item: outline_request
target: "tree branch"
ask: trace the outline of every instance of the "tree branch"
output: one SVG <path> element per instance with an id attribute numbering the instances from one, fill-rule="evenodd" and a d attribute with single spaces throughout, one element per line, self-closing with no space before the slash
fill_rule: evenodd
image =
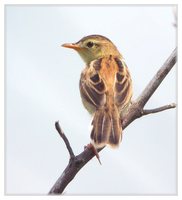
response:
<path id="1" fill-rule="evenodd" d="M 56 122 L 55 123 L 55 127 L 61 137 L 66 145 L 67 149 L 69 153 L 70 157 L 71 158 L 75 157 L 75 156 L 72 149 L 68 139 L 67 138 L 63 132 L 60 126 L 58 121 Z"/>
<path id="2" fill-rule="evenodd" d="M 132 121 L 142 116 L 142 111 L 145 105 L 155 91 L 159 86 L 163 80 L 175 64 L 176 63 L 177 55 L 177 49 L 175 48 L 171 54 L 162 66 L 157 72 L 152 79 L 148 84 L 141 94 L 136 100 L 137 101 L 133 102 L 128 111 L 124 117 L 122 125 L 123 129 L 127 127 Z"/>
<path id="3" fill-rule="evenodd" d="M 142 112 L 142 116 L 155 113 L 170 109 L 174 108 L 177 106 L 175 105 L 177 104 L 173 103 L 171 104 L 170 104 L 163 106 L 153 109 L 144 109 Z"/>
<path id="4" fill-rule="evenodd" d="M 127 112 L 123 117 L 122 122 L 122 128 L 124 129 L 133 121 L 138 118 L 148 114 L 150 113 L 154 113 L 158 112 L 175 107 L 174 104 L 172 104 L 158 108 L 149 110 L 145 110 L 143 109 L 145 105 L 155 91 L 169 72 L 175 64 L 177 55 L 177 50 L 175 49 L 163 65 L 152 79 L 144 90 L 134 103 L 132 103 Z M 70 159 L 68 164 L 67 166 L 50 191 L 49 194 L 61 194 L 64 190 L 65 188 L 71 181 L 82 167 L 91 159 L 95 156 L 95 155 L 91 149 L 87 148 L 81 153 L 75 157 L 68 140 L 62 131 L 60 127 L 58 122 L 56 122 L 56 128 L 66 145 L 70 155 Z M 102 149 L 98 149 L 98 152 L 102 150 L 103 148 Z"/>

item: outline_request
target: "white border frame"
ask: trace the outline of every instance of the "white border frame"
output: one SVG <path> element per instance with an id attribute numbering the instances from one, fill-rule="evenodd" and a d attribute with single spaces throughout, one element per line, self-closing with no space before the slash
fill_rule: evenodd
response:
<path id="1" fill-rule="evenodd" d="M 79 0 L 73 1 L 75 0 L 2 0 L 0 3 L 0 20 L 1 24 L 0 39 L 0 92 L 3 95 L 0 95 L 0 126 L 0 169 L 0 200 L 9 199 L 15 199 L 19 200 L 23 199 L 39 199 L 46 198 L 44 199 L 53 198 L 66 198 L 70 199 L 72 198 L 81 199 L 85 199 L 85 196 L 53 196 L 55 197 L 49 196 L 10 196 L 4 195 L 4 102 L 4 59 L 4 15 L 5 5 L 25 4 L 46 5 L 59 5 L 64 4 L 68 5 L 74 4 L 72 5 L 80 4 L 95 5 L 97 4 L 104 5 L 108 4 L 113 5 L 113 4 L 138 5 L 146 4 L 153 5 L 157 5 L 176 4 L 178 7 L 178 40 L 177 42 L 178 46 L 178 55 L 182 55 L 181 44 L 181 36 L 182 34 L 181 29 L 182 21 L 181 23 L 182 15 L 182 1 L 178 0 L 147 0 L 147 4 L 145 0 L 103 0 L 95 0 L 89 1 Z M 118 199 L 120 198 L 141 200 L 145 199 L 169 199 L 182 200 L 182 194 L 181 190 L 182 186 L 182 154 L 181 156 L 182 148 L 182 143 L 181 145 L 182 138 L 181 123 L 178 123 L 178 144 L 177 148 L 178 152 L 177 158 L 178 156 L 178 178 L 177 182 L 178 186 L 178 194 L 175 196 L 154 196 L 156 195 L 148 196 L 99 196 L 100 199 L 108 200 L 106 199 Z M 178 57 L 178 99 L 178 103 L 177 107 L 178 111 L 178 119 L 182 119 L 181 113 L 182 109 L 181 102 L 182 102 L 181 93 L 182 77 L 181 79 L 182 71 L 182 66 L 181 57 Z M 87 196 L 88 200 L 95 196 Z"/>

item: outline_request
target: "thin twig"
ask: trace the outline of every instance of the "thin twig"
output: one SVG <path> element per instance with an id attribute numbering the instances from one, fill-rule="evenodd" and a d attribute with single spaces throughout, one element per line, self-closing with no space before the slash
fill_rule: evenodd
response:
<path id="1" fill-rule="evenodd" d="M 58 121 L 54 123 L 56 124 L 55 125 L 56 129 L 63 140 L 67 148 L 70 155 L 70 158 L 76 157 L 75 156 L 72 149 L 68 139 L 67 138 L 61 128 L 59 124 L 59 121 Z"/>
<path id="2" fill-rule="evenodd" d="M 163 106 L 153 109 L 144 109 L 142 112 L 142 116 L 155 113 L 170 109 L 174 108 L 177 106 L 175 105 L 177 104 L 173 103 L 171 104 L 170 104 Z"/>

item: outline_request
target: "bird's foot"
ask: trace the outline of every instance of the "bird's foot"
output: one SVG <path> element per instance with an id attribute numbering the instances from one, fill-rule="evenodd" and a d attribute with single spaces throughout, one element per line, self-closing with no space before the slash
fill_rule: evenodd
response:
<path id="1" fill-rule="evenodd" d="M 100 164 L 102 164 L 100 160 L 100 159 L 97 149 L 93 146 L 94 145 L 90 143 L 90 144 L 87 145 L 83 148 L 86 149 L 87 148 L 92 150 L 98 160 Z"/>

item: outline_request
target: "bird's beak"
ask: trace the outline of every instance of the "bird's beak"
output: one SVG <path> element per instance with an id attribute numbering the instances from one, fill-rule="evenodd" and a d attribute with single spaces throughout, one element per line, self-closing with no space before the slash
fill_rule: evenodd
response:
<path id="1" fill-rule="evenodd" d="M 78 44 L 72 43 L 66 43 L 60 46 L 64 47 L 69 48 L 76 50 L 80 50 L 81 48 Z"/>

